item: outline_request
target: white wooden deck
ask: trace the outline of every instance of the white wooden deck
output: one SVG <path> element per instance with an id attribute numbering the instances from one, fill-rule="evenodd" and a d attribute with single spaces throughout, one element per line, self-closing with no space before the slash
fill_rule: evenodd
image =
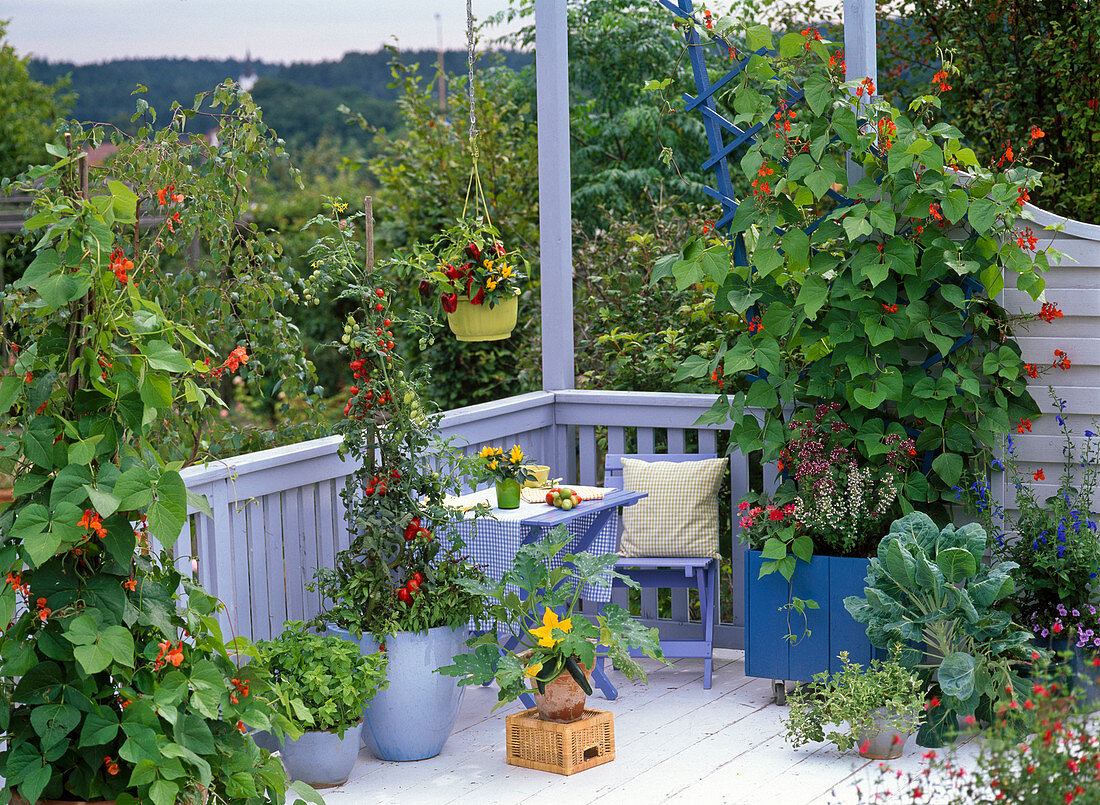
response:
<path id="1" fill-rule="evenodd" d="M 322 792 L 330 805 L 369 803 L 515 803 L 533 801 L 573 803 L 653 803 L 674 802 L 802 805 L 858 802 L 853 783 L 872 772 L 877 764 L 852 753 L 840 755 L 830 743 L 792 748 L 783 740 L 780 716 L 785 710 L 771 702 L 770 681 L 745 677 L 741 651 L 716 650 L 712 690 L 703 691 L 701 660 L 679 660 L 669 669 L 653 663 L 648 687 L 628 681 L 614 670 L 610 673 L 621 695 L 609 703 L 597 692 L 589 706 L 614 712 L 616 755 L 613 761 L 568 777 L 506 765 L 504 713 L 523 709 L 518 705 L 488 714 L 496 699 L 495 689 L 467 689 L 456 727 L 439 757 L 408 764 L 378 761 L 364 749 L 347 784 Z M 896 768 L 920 768 L 923 750 L 909 740 L 904 758 L 893 762 Z"/>

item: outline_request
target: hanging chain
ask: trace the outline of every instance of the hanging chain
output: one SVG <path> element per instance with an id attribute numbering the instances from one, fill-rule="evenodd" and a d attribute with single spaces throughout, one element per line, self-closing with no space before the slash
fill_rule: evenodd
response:
<path id="1" fill-rule="evenodd" d="M 467 18 L 467 46 L 468 80 L 469 124 L 469 137 L 475 161 L 478 153 L 476 139 L 477 134 L 476 123 L 474 79 L 474 29 L 472 7 L 472 0 L 467 0 L 466 4 Z"/>
<path id="2" fill-rule="evenodd" d="M 469 132 L 472 160 L 471 172 L 462 214 L 465 220 L 472 192 L 474 196 L 474 215 L 482 213 L 488 226 L 492 225 L 489 213 L 488 203 L 485 197 L 478 171 L 479 150 L 477 143 L 477 136 L 474 81 L 474 28 L 472 8 L 472 0 L 466 0 L 467 18 L 467 51 L 468 73 Z"/>

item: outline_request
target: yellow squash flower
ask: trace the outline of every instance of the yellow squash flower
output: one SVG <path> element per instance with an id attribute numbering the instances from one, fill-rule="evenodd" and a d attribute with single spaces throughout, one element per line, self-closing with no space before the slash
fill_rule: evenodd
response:
<path id="1" fill-rule="evenodd" d="M 523 458 L 523 454 L 522 450 L 518 445 L 514 445 L 510 453 L 510 459 L 512 464 L 519 464 Z"/>
<path id="2" fill-rule="evenodd" d="M 550 636 L 554 628 L 567 633 L 571 631 L 571 619 L 560 620 L 556 612 L 549 608 L 544 611 L 542 626 L 528 631 L 538 639 L 538 645 L 550 648 L 563 639 Z"/>
<path id="3" fill-rule="evenodd" d="M 541 671 L 543 667 L 543 663 L 533 663 L 529 665 L 524 669 L 525 676 L 526 675 L 533 678 Z"/>

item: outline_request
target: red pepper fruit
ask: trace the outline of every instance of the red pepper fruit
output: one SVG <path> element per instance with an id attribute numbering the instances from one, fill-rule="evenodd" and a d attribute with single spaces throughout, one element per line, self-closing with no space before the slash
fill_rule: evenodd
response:
<path id="1" fill-rule="evenodd" d="M 442 295 L 441 299 L 443 310 L 451 314 L 457 309 L 457 295 L 453 293 Z"/>

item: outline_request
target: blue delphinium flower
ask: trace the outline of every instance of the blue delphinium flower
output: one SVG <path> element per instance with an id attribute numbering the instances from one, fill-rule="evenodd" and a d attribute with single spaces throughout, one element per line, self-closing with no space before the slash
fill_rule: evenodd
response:
<path id="1" fill-rule="evenodd" d="M 1000 460 L 994 457 L 991 462 L 992 466 L 996 469 L 1003 470 L 1004 466 Z"/>
<path id="2" fill-rule="evenodd" d="M 1064 554 L 1065 550 L 1065 546 L 1059 546 L 1057 549 L 1057 556 L 1058 558 L 1062 558 Z"/>
<path id="3" fill-rule="evenodd" d="M 1064 426 L 1065 422 L 1061 414 L 1057 414 L 1059 415 L 1056 415 L 1056 420 L 1059 426 Z"/>
<path id="4" fill-rule="evenodd" d="M 1091 438 L 1097 435 L 1092 431 L 1088 429 L 1087 428 L 1084 432 L 1085 437 L 1090 438 Z"/>

